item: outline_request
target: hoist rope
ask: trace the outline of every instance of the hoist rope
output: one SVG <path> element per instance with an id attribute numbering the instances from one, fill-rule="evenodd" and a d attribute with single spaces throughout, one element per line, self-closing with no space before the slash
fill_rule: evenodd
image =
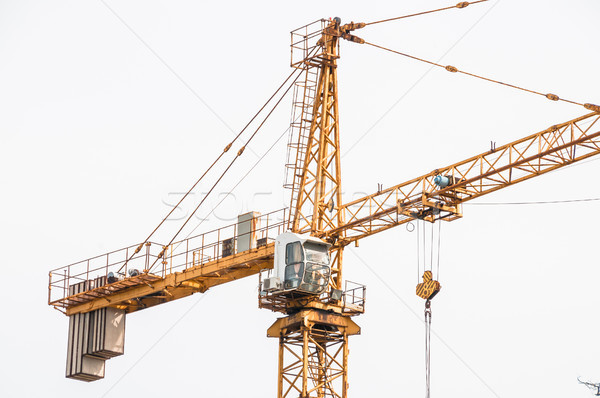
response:
<path id="1" fill-rule="evenodd" d="M 164 223 L 179 206 L 189 195 L 219 161 L 250 125 L 258 116 L 285 85 L 288 81 L 298 70 L 294 70 L 284 81 L 264 104 L 254 115 L 250 120 L 234 138 L 223 150 L 219 155 L 197 180 L 178 202 L 159 223 L 147 237 L 126 260 L 124 264 L 119 269 L 117 273 L 121 272 L 122 269 L 127 266 L 127 264 L 141 249 Z"/>
<path id="2" fill-rule="evenodd" d="M 426 240 L 427 226 L 424 220 L 416 219 L 417 255 L 417 284 L 421 282 L 422 275 L 421 270 L 424 272 L 428 270 L 433 273 L 434 267 L 436 270 L 436 278 L 439 282 L 441 250 L 441 221 L 434 222 L 431 226 L 430 252 L 429 263 L 426 256 L 427 246 Z M 435 223 L 438 227 L 437 234 L 437 240 L 435 237 Z"/>
<path id="3" fill-rule="evenodd" d="M 439 282 L 440 278 L 440 258 L 441 238 L 441 221 L 438 220 L 438 236 L 437 261 L 437 279 Z"/>
<path id="4" fill-rule="evenodd" d="M 430 253 L 430 271 L 434 272 L 433 271 L 434 259 L 434 226 L 432 223 L 431 228 L 431 234 Z"/>
<path id="5" fill-rule="evenodd" d="M 222 179 L 234 164 L 238 158 L 240 158 L 244 151 L 273 112 L 285 97 L 289 91 L 293 86 L 306 68 L 300 69 L 300 72 L 277 101 L 254 132 L 243 145 L 224 171 L 222 173 L 204 197 L 198 204 L 190 215 L 171 239 L 167 245 L 165 245 L 153 263 L 149 268 L 148 271 L 152 270 L 158 261 L 165 256 L 167 248 L 171 245 L 187 224 L 210 195 Z M 299 70 L 295 70 L 290 76 L 297 72 Z M 289 80 L 289 78 L 285 81 Z"/>
<path id="6" fill-rule="evenodd" d="M 431 301 L 427 299 L 425 306 L 425 312 L 424 310 L 425 317 L 425 359 L 426 381 L 426 398 L 430 398 L 430 372 L 431 368 L 430 364 L 431 356 L 431 316 L 432 318 L 431 309 Z"/>
<path id="7" fill-rule="evenodd" d="M 424 220 L 417 219 L 417 276 L 420 277 L 420 244 L 421 236 L 419 228 L 422 226 L 423 233 L 422 237 L 423 241 L 423 283 L 426 283 L 426 272 L 432 272 L 428 275 L 430 281 L 433 273 L 434 265 L 437 270 L 437 276 L 434 280 L 439 281 L 440 255 L 441 241 L 441 221 L 437 220 L 438 225 L 437 238 L 437 261 L 434 260 L 435 232 L 435 221 L 431 223 L 430 248 L 429 266 L 427 265 L 426 250 L 426 224 Z M 431 305 L 431 296 L 426 299 L 424 315 L 425 333 L 425 358 L 426 398 L 430 398 L 431 368 L 431 320 L 432 316 Z M 419 281 L 417 287 L 417 295 L 419 295 Z"/>
<path id="8" fill-rule="evenodd" d="M 418 219 L 416 220 L 417 228 L 417 235 L 416 233 L 417 241 L 417 285 L 420 281 L 421 276 L 420 271 L 420 220 Z"/>
<path id="9" fill-rule="evenodd" d="M 461 2 L 453 6 L 421 12 L 392 18 L 371 22 L 365 24 L 365 26 L 386 22 L 397 20 L 405 18 L 423 15 L 440 11 L 442 11 L 456 8 L 461 9 L 466 7 L 469 5 L 485 2 L 490 0 L 478 0 L 480 1 L 468 2 Z"/>
<path id="10" fill-rule="evenodd" d="M 426 259 L 426 225 L 424 221 L 422 221 L 422 229 L 423 249 L 423 271 L 425 271 L 427 270 Z"/>
<path id="11" fill-rule="evenodd" d="M 547 93 L 545 94 L 540 92 L 515 85 L 488 78 L 468 72 L 460 70 L 452 65 L 442 65 L 435 62 L 424 59 L 404 53 L 372 43 L 365 41 L 365 44 L 390 52 L 422 62 L 444 69 L 452 73 L 459 73 L 487 81 L 534 94 L 543 96 L 548 99 L 554 101 L 561 101 L 577 105 L 582 106 L 586 109 L 591 110 L 596 112 L 600 112 L 600 106 L 589 103 L 583 103 L 561 98 L 557 94 Z"/>

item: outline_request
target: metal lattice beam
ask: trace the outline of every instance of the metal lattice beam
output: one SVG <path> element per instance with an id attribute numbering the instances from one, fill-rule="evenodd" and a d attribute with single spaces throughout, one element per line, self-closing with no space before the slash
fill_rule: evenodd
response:
<path id="1" fill-rule="evenodd" d="M 279 319 L 269 328 L 267 336 L 279 338 L 279 361 L 278 398 L 296 397 L 309 398 L 347 398 L 347 384 L 348 336 L 360 333 L 360 329 L 349 317 L 316 310 L 303 310 L 296 314 Z"/>
<path id="2" fill-rule="evenodd" d="M 437 169 L 430 173 L 401 184 L 386 189 L 343 205 L 340 210 L 344 212 L 345 224 L 321 233 L 320 237 L 340 237 L 340 246 L 388 229 L 415 219 L 423 219 L 431 221 L 442 219 L 450 221 L 462 216 L 461 204 L 465 202 L 596 155 L 600 154 L 600 113 L 591 113 L 576 119 L 563 123 L 500 147 L 446 167 Z M 449 186 L 441 187 L 434 181 L 437 176 L 448 177 Z"/>

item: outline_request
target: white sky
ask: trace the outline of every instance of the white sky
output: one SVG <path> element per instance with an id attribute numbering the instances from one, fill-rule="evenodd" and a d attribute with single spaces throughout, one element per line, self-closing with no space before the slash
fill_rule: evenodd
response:
<path id="1" fill-rule="evenodd" d="M 261 1 L 196 2 L 191 1 L 0 1 L 0 239 L 2 243 L 4 322 L 1 328 L 0 396 L 102 397 L 145 396 L 269 397 L 276 393 L 277 342 L 264 336 L 277 315 L 257 308 L 255 276 L 212 290 L 198 303 L 199 295 L 128 316 L 125 355 L 107 362 L 106 379 L 90 384 L 64 379 L 68 319 L 46 305 L 48 270 L 141 241 L 166 213 L 178 192 L 185 191 L 233 136 L 239 130 L 289 72 L 289 31 L 319 18 L 339 16 L 345 21 L 371 21 L 454 4 L 447 1 L 398 2 L 330 1 L 277 2 Z M 600 346 L 597 341 L 599 201 L 569 204 L 528 206 L 465 206 L 465 218 L 442 226 L 441 292 L 433 302 L 433 328 L 450 349 L 434 336 L 432 352 L 432 397 L 589 397 L 591 392 L 577 383 L 577 376 L 600 382 Z M 356 192 L 374 192 L 379 182 L 387 187 L 489 149 L 490 139 L 499 145 L 587 113 L 585 109 L 435 69 L 428 73 L 428 66 L 365 46 L 343 42 L 339 71 L 344 187 L 347 200 Z M 366 28 L 355 33 L 369 41 L 433 60 L 465 70 L 581 102 L 600 103 L 598 0 L 498 1 Z M 345 254 L 345 277 L 367 285 L 367 313 L 356 319 L 364 332 L 350 341 L 350 396 L 422 396 L 424 392 L 424 351 L 423 302 L 414 295 L 416 276 L 416 236 L 401 227 L 364 240 Z M 283 139 L 215 214 L 198 231 L 229 224 L 243 210 L 270 211 L 286 206 L 282 186 L 285 143 Z M 600 198 L 597 161 L 589 161 L 479 199 L 479 203 Z M 289 125 L 289 98 L 250 147 L 260 156 Z M 248 151 L 219 191 L 226 192 L 257 159 Z M 164 238 L 179 225 L 170 220 Z M 377 273 L 371 273 L 358 256 Z M 367 132 L 359 145 L 348 151 Z"/>

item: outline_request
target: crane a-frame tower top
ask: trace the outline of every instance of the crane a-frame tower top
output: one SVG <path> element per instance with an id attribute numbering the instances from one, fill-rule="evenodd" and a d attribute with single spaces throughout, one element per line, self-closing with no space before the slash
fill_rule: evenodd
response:
<path id="1" fill-rule="evenodd" d="M 278 237 L 288 232 L 303 237 L 304 256 L 309 257 L 305 241 L 323 242 L 329 254 L 326 289 L 316 294 L 282 288 L 276 284 L 285 282 L 285 274 L 278 278 L 267 274 L 268 287 L 261 284 L 259 306 L 286 314 L 269 328 L 268 335 L 279 339 L 279 397 L 290 396 L 310 397 L 347 396 L 348 336 L 359 333 L 361 328 L 350 318 L 364 312 L 364 286 L 345 288 L 342 278 L 343 248 L 363 238 L 413 220 L 450 221 L 462 217 L 462 203 L 600 153 L 600 132 L 597 127 L 598 108 L 590 104 L 584 104 L 593 112 L 576 119 L 562 123 L 508 144 L 352 201 L 344 204 L 341 192 L 340 140 L 337 86 L 337 64 L 340 40 L 365 43 L 352 32 L 366 25 L 356 23 L 342 24 L 339 19 L 318 21 L 292 32 L 292 66 L 300 71 L 294 103 L 298 116 L 293 118 L 291 148 L 287 163 L 288 177 L 286 184 L 292 191 L 292 201 L 289 209 L 263 215 L 253 214 L 235 224 L 169 244 L 157 244 L 150 240 L 54 270 L 50 273 L 49 304 L 62 309 L 72 318 L 110 308 L 127 313 L 133 312 L 201 292 L 220 284 L 276 268 Z M 308 259 L 297 262 L 308 272 Z"/>

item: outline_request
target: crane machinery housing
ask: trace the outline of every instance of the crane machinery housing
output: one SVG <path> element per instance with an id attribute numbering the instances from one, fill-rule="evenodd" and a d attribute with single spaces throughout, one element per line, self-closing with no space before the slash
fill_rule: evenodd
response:
<path id="1" fill-rule="evenodd" d="M 417 220 L 435 223 L 460 219 L 463 215 L 462 204 L 468 201 L 588 158 L 600 154 L 600 107 L 591 103 L 579 104 L 591 112 L 458 162 L 347 202 L 342 198 L 342 185 L 337 75 L 340 43 L 344 40 L 359 45 L 369 45 L 405 55 L 367 42 L 354 32 L 374 23 L 344 23 L 338 18 L 317 20 L 291 32 L 291 64 L 293 72 L 276 93 L 287 87 L 274 107 L 292 89 L 293 101 L 285 184 L 291 196 L 289 208 L 263 214 L 254 212 L 239 215 L 237 223 L 167 243 L 156 243 L 148 238 L 139 243 L 49 271 L 48 304 L 64 312 L 70 318 L 66 377 L 87 381 L 103 378 L 106 360 L 124 353 L 125 315 L 205 291 L 213 287 L 252 275 L 259 275 L 258 306 L 282 314 L 268 329 L 267 336 L 279 340 L 277 397 L 348 397 L 349 337 L 362 332 L 353 318 L 365 312 L 366 286 L 343 280 L 343 248 L 375 234 Z M 242 155 L 256 132 L 241 147 L 230 165 Z M 433 64 L 453 73 L 466 73 L 453 66 Z M 439 289 L 439 285 L 421 297 L 430 299 Z M 563 100 L 554 94 L 543 94 L 549 101 Z M 464 8 L 473 3 L 463 2 L 449 8 Z M 230 149 L 241 133 L 224 150 L 217 161 Z"/>

